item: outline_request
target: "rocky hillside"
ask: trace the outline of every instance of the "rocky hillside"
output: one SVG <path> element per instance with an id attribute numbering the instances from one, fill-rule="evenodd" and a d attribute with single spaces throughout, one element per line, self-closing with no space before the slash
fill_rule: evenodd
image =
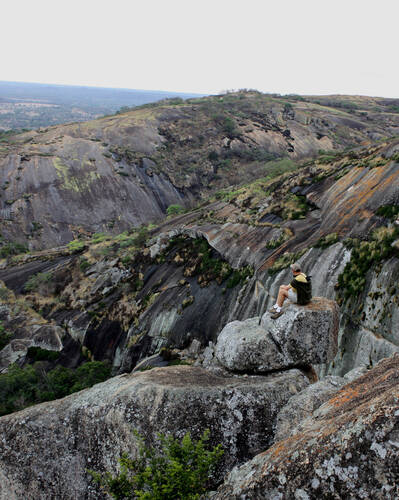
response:
<path id="1" fill-rule="evenodd" d="M 188 430 L 198 436 L 208 426 L 227 451 L 211 483 L 217 486 L 233 466 L 253 458 L 241 469 L 235 469 L 215 494 L 216 498 L 263 498 L 274 493 L 283 500 L 285 490 L 296 498 L 319 498 L 330 491 L 347 498 L 361 490 L 364 498 L 395 498 L 398 479 L 394 458 L 397 406 L 394 392 L 397 357 L 383 360 L 399 351 L 399 139 L 391 138 L 343 151 L 337 145 L 311 159 L 300 159 L 300 149 L 279 154 L 298 155 L 296 166 L 277 176 L 281 163 L 230 155 L 234 170 L 217 170 L 209 186 L 203 170 L 183 179 L 184 159 L 193 154 L 194 132 L 188 142 L 176 140 L 190 125 L 181 128 L 181 115 L 193 112 L 220 131 L 219 126 L 200 106 L 219 104 L 218 97 L 182 105 L 152 107 L 110 118 L 111 126 L 98 129 L 76 124 L 64 127 L 70 134 L 46 143 L 57 128 L 24 136 L 27 143 L 7 144 L 6 166 L 16 157 L 23 173 L 28 166 L 33 184 L 43 172 L 63 173 L 57 182 L 50 181 L 24 200 L 31 211 L 46 206 L 50 217 L 62 216 L 51 226 L 36 220 L 29 241 L 42 246 L 76 236 L 69 244 L 27 253 L 15 243 L 26 214 L 20 200 L 9 204 L 0 250 L 0 383 L 0 427 L 4 435 L 0 458 L 0 498 L 25 498 L 27 489 L 43 499 L 46 491 L 59 498 L 102 498 L 88 480 L 85 467 L 115 470 L 118 452 L 136 450 L 130 427 L 138 427 L 150 443 L 158 429 L 181 436 Z M 109 188 L 119 197 L 124 181 L 134 184 L 139 176 L 147 182 L 161 183 L 180 197 L 157 204 L 158 217 L 170 201 L 189 205 L 205 194 L 200 206 L 150 225 L 137 226 L 137 221 L 117 218 L 113 227 L 91 226 L 93 217 L 100 217 L 102 205 L 115 206 L 113 199 L 103 199 Z M 297 260 L 312 279 L 313 295 L 320 297 L 304 308 L 285 304 L 284 314 L 274 322 L 264 312 L 274 303 L 280 284 L 290 282 L 289 265 Z M 83 157 L 88 146 L 111 155 L 88 161 L 94 177 L 87 185 L 57 154 L 58 149 L 80 143 Z M 243 151 L 252 149 L 245 134 L 232 138 L 226 130 L 198 147 L 210 164 L 240 141 Z M 150 148 L 138 155 L 138 146 L 109 145 L 118 141 L 112 120 L 131 120 L 135 112 L 145 118 L 124 137 Z M 88 224 L 60 234 L 61 220 L 75 216 L 75 204 L 70 204 L 69 191 L 77 194 L 75 200 L 95 206 L 95 213 L 82 209 Z M 292 97 L 291 126 L 308 106 L 341 116 L 330 101 L 325 105 Z M 281 98 L 251 94 L 222 97 L 222 109 L 259 99 L 276 104 Z M 88 198 L 101 163 L 122 172 Z M 295 144 L 311 145 L 306 154 L 317 150 L 311 122 L 304 136 L 296 135 Z M 347 130 L 348 141 L 365 142 L 364 129 Z M 108 381 L 63 399 L 48 401 L 102 381 L 112 375 Z M 135 213 L 126 200 L 124 217 L 142 214 L 143 198 Z M 224 187 L 241 173 L 241 185 Z M 79 384 L 80 370 L 92 371 Z M 395 120 L 395 114 L 379 112 L 386 120 Z M 368 99 L 367 116 L 376 112 Z M 53 193 L 53 205 L 47 205 L 47 193 Z M 348 114 L 364 119 L 355 108 Z M 359 460 L 365 462 L 365 472 L 360 471 Z M 148 189 L 148 204 L 155 207 Z M 180 118 L 161 121 L 166 115 Z M 275 129 L 258 133 L 265 137 Z M 32 153 L 42 150 L 47 157 Z"/>
<path id="2" fill-rule="evenodd" d="M 250 318 L 272 304 L 280 284 L 289 281 L 288 265 L 298 259 L 312 278 L 314 294 L 336 299 L 341 306 L 340 351 L 331 366 L 321 366 L 320 371 L 342 374 L 361 364 L 371 365 L 398 349 L 399 341 L 396 336 L 398 318 L 397 279 L 399 270 L 397 225 L 399 186 L 398 141 L 390 141 L 373 147 L 327 157 L 323 156 L 298 170 L 275 179 L 259 180 L 237 189 L 220 191 L 214 200 L 193 211 L 169 220 L 151 230 L 143 228 L 115 236 L 99 234 L 88 240 L 75 240 L 67 247 L 9 258 L 0 273 L 5 286 L 2 293 L 4 327 L 13 332 L 11 340 L 1 352 L 2 369 L 17 358 L 23 359 L 29 346 L 67 350 L 71 365 L 82 363 L 81 349 L 97 360 L 108 360 L 114 365 L 114 372 L 129 371 L 143 358 L 160 352 L 162 348 L 184 350 L 195 340 L 204 349 L 228 321 Z M 48 324 L 50 331 L 60 329 L 52 341 L 15 327 L 21 317 L 21 303 L 30 322 Z"/>
<path id="3" fill-rule="evenodd" d="M 399 117 L 393 101 L 369 98 L 356 98 L 356 105 L 349 105 L 344 95 L 333 100 L 265 95 L 255 92 L 239 92 L 220 96 L 147 105 L 129 112 L 92 121 L 52 127 L 0 139 L 0 183 L 2 190 L 0 201 L 0 232 L 6 239 L 29 245 L 30 249 L 47 248 L 67 243 L 75 237 L 104 231 L 116 234 L 137 225 L 161 219 L 169 205 L 191 206 L 212 192 L 226 186 L 295 169 L 302 158 L 316 155 L 320 150 L 337 152 L 349 147 L 369 144 L 373 141 L 399 133 Z"/>

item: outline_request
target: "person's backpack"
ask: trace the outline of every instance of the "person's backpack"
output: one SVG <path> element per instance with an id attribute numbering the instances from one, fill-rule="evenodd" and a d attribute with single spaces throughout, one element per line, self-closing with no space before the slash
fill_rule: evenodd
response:
<path id="1" fill-rule="evenodd" d="M 312 298 L 312 285 L 311 278 L 312 278 L 310 275 L 306 277 L 308 283 L 307 284 L 308 286 L 305 291 L 307 293 L 303 294 L 305 295 L 306 304 L 310 302 Z"/>
<path id="2" fill-rule="evenodd" d="M 312 297 L 312 289 L 311 276 L 306 276 L 307 281 L 306 283 L 294 280 L 292 281 L 291 285 L 294 286 L 297 292 L 297 304 L 301 305 L 305 305 L 309 303 L 311 301 Z"/>

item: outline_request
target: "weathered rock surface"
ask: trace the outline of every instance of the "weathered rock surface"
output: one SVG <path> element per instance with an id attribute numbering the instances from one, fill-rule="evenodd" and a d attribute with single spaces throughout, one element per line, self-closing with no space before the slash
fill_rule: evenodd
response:
<path id="1" fill-rule="evenodd" d="M 301 431 L 283 441 L 278 442 L 268 450 L 239 468 L 235 468 L 213 498 L 218 500 L 237 499 L 292 499 L 349 498 L 397 499 L 399 494 L 399 393 L 398 389 L 399 375 L 399 355 L 394 356 L 380 362 L 376 367 L 343 388 L 304 422 Z"/>
<path id="2" fill-rule="evenodd" d="M 308 417 L 326 401 L 330 399 L 342 386 L 364 374 L 368 369 L 363 366 L 354 369 L 343 377 L 333 376 L 328 376 L 310 385 L 298 394 L 293 396 L 281 410 L 277 416 L 276 425 L 275 442 L 285 439 L 297 432 L 297 426 Z"/>
<path id="3" fill-rule="evenodd" d="M 307 386 L 308 381 L 300 371 L 294 370 L 268 376 L 220 377 L 199 368 L 180 366 L 154 369 L 145 372 L 119 376 L 63 399 L 38 405 L 0 419 L 0 500 L 7 500 L 27 498 L 44 499 L 52 498 L 63 499 L 103 498 L 101 494 L 94 486 L 90 486 L 85 469 L 104 470 L 115 470 L 118 456 L 123 451 L 134 452 L 136 442 L 131 429 L 137 429 L 150 443 L 157 432 L 174 434 L 181 437 L 189 430 L 196 438 L 206 429 L 210 428 L 213 444 L 221 443 L 226 451 L 218 475 L 219 480 L 234 465 L 253 456 L 271 444 L 273 435 L 273 426 L 276 415 L 289 398 Z"/>
<path id="4" fill-rule="evenodd" d="M 333 359 L 337 351 L 338 317 L 338 307 L 336 303 L 327 299 L 316 297 L 306 306 L 299 306 L 295 304 L 284 305 L 284 314 L 275 320 L 271 319 L 270 314 L 266 312 L 262 317 L 260 326 L 256 317 L 241 322 L 237 321 L 227 324 L 220 334 L 218 338 L 215 350 L 216 358 L 228 370 L 261 373 L 300 365 L 324 363 Z"/>

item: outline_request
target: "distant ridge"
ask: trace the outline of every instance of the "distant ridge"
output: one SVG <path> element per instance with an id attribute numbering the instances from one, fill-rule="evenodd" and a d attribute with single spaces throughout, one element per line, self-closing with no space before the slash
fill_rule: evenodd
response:
<path id="1" fill-rule="evenodd" d="M 28 128 L 35 128 L 75 121 L 84 121 L 117 112 L 121 107 L 132 107 L 158 101 L 167 98 L 180 98 L 184 99 L 203 96 L 201 94 L 163 91 L 159 90 L 143 90 L 69 85 L 0 81 L 0 131 L 4 130 Z"/>

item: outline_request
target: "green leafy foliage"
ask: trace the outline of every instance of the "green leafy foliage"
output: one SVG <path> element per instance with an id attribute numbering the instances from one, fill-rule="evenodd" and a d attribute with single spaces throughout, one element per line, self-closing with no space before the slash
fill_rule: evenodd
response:
<path id="1" fill-rule="evenodd" d="M 319 239 L 317 243 L 313 246 L 324 249 L 334 244 L 338 241 L 338 234 L 336 233 L 331 233 Z"/>
<path id="2" fill-rule="evenodd" d="M 27 247 L 24 245 L 16 242 L 6 241 L 4 241 L 0 236 L 0 258 L 5 258 L 9 256 L 16 255 L 23 253 L 27 253 L 29 251 Z"/>
<path id="3" fill-rule="evenodd" d="M 282 210 L 281 214 L 284 219 L 298 219 L 305 218 L 306 214 L 309 210 L 309 206 L 306 200 L 305 196 L 296 195 L 291 193 L 286 196 L 282 205 Z"/>
<path id="4" fill-rule="evenodd" d="M 91 267 L 91 265 L 89 261 L 85 258 L 84 257 L 80 257 L 79 262 L 79 267 L 82 272 L 85 272 L 87 269 Z"/>
<path id="5" fill-rule="evenodd" d="M 269 240 L 266 244 L 266 248 L 269 249 L 273 249 L 277 248 L 283 244 L 285 242 L 292 237 L 293 234 L 291 230 L 287 228 L 284 228 L 281 232 L 279 236 L 277 238 Z"/>
<path id="6" fill-rule="evenodd" d="M 362 241 L 355 239 L 349 239 L 345 240 L 346 246 L 352 249 L 351 258 L 338 278 L 338 302 L 341 303 L 347 300 L 351 297 L 357 297 L 361 293 L 365 286 L 367 272 L 371 269 L 374 264 L 391 257 L 397 254 L 397 250 L 392 245 L 393 241 L 399 236 L 399 230 L 394 227 L 385 227 L 383 226 L 374 231 L 371 236 L 370 241 Z"/>
<path id="7" fill-rule="evenodd" d="M 8 333 L 5 329 L 1 321 L 0 324 L 0 351 L 10 342 L 11 338 L 11 334 Z"/>
<path id="8" fill-rule="evenodd" d="M 197 500 L 205 492 L 208 478 L 223 455 L 223 449 L 218 445 L 209 450 L 206 445 L 209 440 L 209 431 L 205 431 L 199 440 L 193 440 L 188 432 L 181 441 L 170 436 L 158 434 L 158 447 L 146 447 L 143 438 L 135 431 L 135 435 L 138 441 L 138 451 L 137 458 L 130 458 L 125 452 L 119 460 L 121 472 L 114 476 L 108 472 L 101 474 L 94 471 L 88 471 L 97 483 L 99 483 L 114 499 L 160 500 Z"/>
<path id="9" fill-rule="evenodd" d="M 214 279 L 219 285 L 227 279 L 226 288 L 232 288 L 239 284 L 244 282 L 246 278 L 252 276 L 254 272 L 251 266 L 247 266 L 234 270 L 227 261 L 222 260 L 221 256 L 210 246 L 205 238 L 192 239 L 187 237 L 179 236 L 180 237 L 171 238 L 168 246 L 158 258 L 158 262 L 164 262 L 166 258 L 173 259 L 176 264 L 185 266 L 184 276 L 198 276 L 198 281 L 202 287 L 207 285 Z"/>
<path id="10" fill-rule="evenodd" d="M 110 236 L 104 233 L 101 232 L 93 234 L 91 241 L 93 244 L 97 244 L 107 240 L 108 239 L 110 239 Z"/>
<path id="11" fill-rule="evenodd" d="M 60 356 L 60 352 L 58 351 L 54 351 L 40 348 L 36 346 L 32 346 L 28 348 L 28 353 L 27 351 L 28 358 L 34 361 L 53 361 L 57 360 Z"/>
<path id="12" fill-rule="evenodd" d="M 77 253 L 83 251 L 86 247 L 87 249 L 87 242 L 78 239 L 74 239 L 68 243 L 68 249 L 73 253 Z"/>
<path id="13" fill-rule="evenodd" d="M 397 205 L 385 205 L 381 206 L 377 209 L 376 214 L 386 218 L 389 219 L 393 219 L 399 216 L 399 206 Z"/>
<path id="14" fill-rule="evenodd" d="M 50 281 L 51 283 L 52 278 L 52 274 L 48 272 L 44 272 L 46 273 L 38 273 L 30 277 L 26 283 L 25 284 L 24 289 L 27 291 L 33 291 L 37 290 L 43 286 L 49 284 Z"/>
<path id="15" fill-rule="evenodd" d="M 8 373 L 0 374 L 0 416 L 20 410 L 28 406 L 42 402 L 60 398 L 103 381 L 110 377 L 111 369 L 108 363 L 95 361 L 85 363 L 76 369 L 71 369 L 60 366 L 46 372 L 46 362 L 38 362 L 21 368 L 15 364 L 10 366 Z"/>
<path id="16" fill-rule="evenodd" d="M 178 215 L 184 213 L 185 211 L 184 207 L 178 204 L 174 204 L 167 207 L 167 215 L 169 216 Z"/>

